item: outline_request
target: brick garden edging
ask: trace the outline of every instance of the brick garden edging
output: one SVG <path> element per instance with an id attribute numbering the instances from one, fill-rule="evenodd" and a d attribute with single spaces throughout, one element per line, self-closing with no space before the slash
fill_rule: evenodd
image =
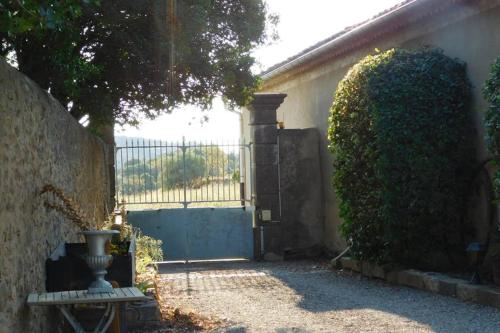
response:
<path id="1" fill-rule="evenodd" d="M 344 257 L 332 262 L 332 267 L 339 269 L 347 269 L 361 274 L 367 277 L 381 279 L 393 284 L 405 286 L 447 296 L 455 297 L 463 301 L 471 302 L 494 307 L 500 309 L 500 288 L 492 286 L 482 285 L 474 285 L 464 280 L 450 277 L 440 273 L 426 272 L 411 269 L 407 270 L 397 269 L 390 269 L 377 265 L 366 262 L 360 261 L 348 257 Z"/>

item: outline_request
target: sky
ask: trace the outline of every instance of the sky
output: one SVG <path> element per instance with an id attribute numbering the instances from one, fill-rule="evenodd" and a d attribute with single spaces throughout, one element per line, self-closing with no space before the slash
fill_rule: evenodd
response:
<path id="1" fill-rule="evenodd" d="M 255 68 L 255 72 L 257 73 L 298 53 L 304 49 L 332 35 L 348 26 L 361 22 L 398 3 L 403 0 L 310 0 L 306 1 L 292 0 L 267 0 L 267 5 L 270 12 L 278 14 L 281 19 L 276 28 L 279 36 L 279 40 L 269 45 L 265 45 L 256 50 L 254 54 L 258 63 Z M 193 141 L 227 140 L 231 141 L 238 140 L 240 131 L 239 115 L 233 112 L 227 111 L 221 101 L 216 101 L 212 109 L 205 113 L 193 106 L 184 107 L 152 120 L 143 120 L 138 128 L 128 126 L 122 127 L 116 126 L 115 135 L 119 136 L 140 137 L 173 141 L 184 138 Z M 208 117 L 208 121 L 201 121 L 206 116 Z"/>

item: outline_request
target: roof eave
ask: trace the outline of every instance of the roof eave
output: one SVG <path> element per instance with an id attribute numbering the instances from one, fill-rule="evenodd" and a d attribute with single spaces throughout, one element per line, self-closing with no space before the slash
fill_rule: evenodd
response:
<path id="1" fill-rule="evenodd" d="M 331 53 L 332 57 L 351 51 L 373 40 L 373 37 L 395 30 L 403 25 L 407 25 L 425 16 L 428 16 L 438 12 L 444 7 L 454 3 L 469 1 L 467 0 L 415 0 L 401 6 L 359 26 L 332 40 L 327 42 L 308 52 L 295 58 L 291 59 L 280 66 L 260 75 L 264 81 L 275 78 L 293 69 L 301 66 L 309 62 L 326 54 Z M 438 6 L 440 10 L 436 10 Z"/>

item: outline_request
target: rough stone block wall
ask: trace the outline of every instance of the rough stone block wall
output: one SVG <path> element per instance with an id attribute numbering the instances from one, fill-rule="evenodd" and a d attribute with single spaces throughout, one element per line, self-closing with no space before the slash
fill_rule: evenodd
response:
<path id="1" fill-rule="evenodd" d="M 74 199 L 88 216 L 96 220 L 104 220 L 107 208 L 105 202 L 109 195 L 109 182 L 106 165 L 106 150 L 102 141 L 91 134 L 76 121 L 56 100 L 21 73 L 7 64 L 0 57 L 0 332 L 56 332 L 55 323 L 60 320 L 55 311 L 40 307 L 30 308 L 26 306 L 26 298 L 30 292 L 45 291 L 45 261 L 60 243 L 79 241 L 78 228 L 56 212 L 47 210 L 43 205 L 44 199 L 38 194 L 44 185 L 50 183 L 63 189 L 68 196 Z"/>
<path id="2" fill-rule="evenodd" d="M 323 230 L 323 187 L 324 181 L 321 173 L 318 129 L 313 128 L 307 129 L 283 129 L 278 132 L 279 148 L 279 163 L 281 206 L 282 215 L 281 219 L 283 239 L 282 240 L 285 253 L 305 255 L 315 247 L 319 247 L 321 243 Z"/>

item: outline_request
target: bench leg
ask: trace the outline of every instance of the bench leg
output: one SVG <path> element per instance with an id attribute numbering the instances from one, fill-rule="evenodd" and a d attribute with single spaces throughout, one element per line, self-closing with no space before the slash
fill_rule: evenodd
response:
<path id="1" fill-rule="evenodd" d="M 76 333 L 85 333 L 84 329 L 81 326 L 71 313 L 67 306 L 61 305 L 57 305 L 57 307 L 61 312 L 73 328 L 75 332 Z"/>
<path id="2" fill-rule="evenodd" d="M 96 327 L 91 333 L 105 333 L 112 321 L 115 315 L 116 309 L 116 303 L 107 303 L 106 309 L 103 315 L 99 321 Z M 61 312 L 66 319 L 74 329 L 75 333 L 87 333 L 72 314 L 67 306 L 61 305 L 57 305 L 57 307 Z"/>
<path id="3" fill-rule="evenodd" d="M 94 331 L 96 333 L 106 333 L 106 332 L 108 328 L 111 324 L 115 315 L 116 309 L 116 304 L 114 303 L 108 303 L 108 305 L 105 313 L 101 319 L 98 325 Z M 100 327 L 103 322 L 105 324 L 101 327 Z M 107 315 L 107 320 L 104 321 L 104 320 Z"/>

